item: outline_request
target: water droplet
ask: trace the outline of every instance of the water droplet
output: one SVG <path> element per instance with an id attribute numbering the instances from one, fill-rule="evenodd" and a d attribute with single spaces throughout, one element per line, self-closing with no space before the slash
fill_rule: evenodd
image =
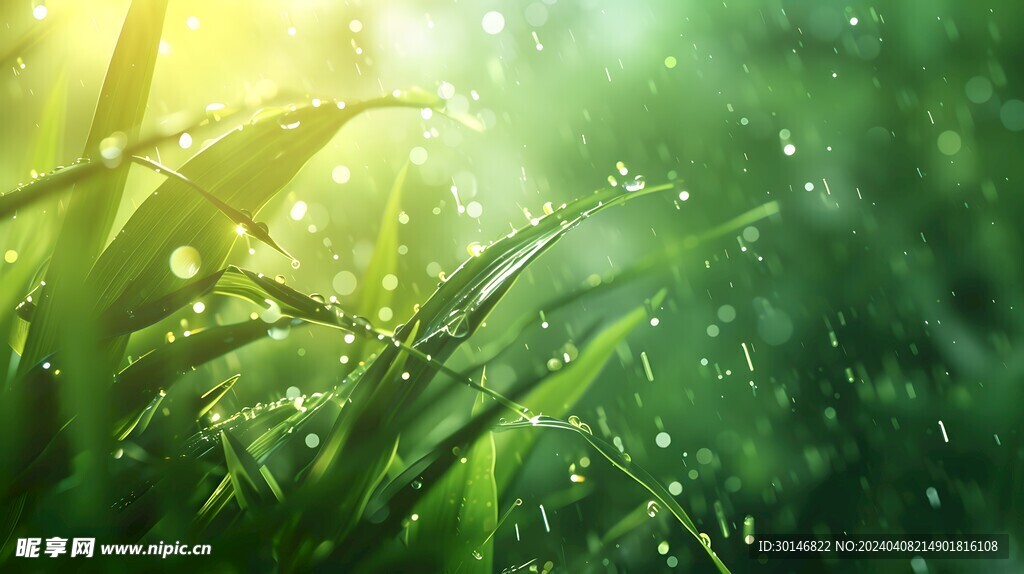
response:
<path id="1" fill-rule="evenodd" d="M 666 432 L 661 432 L 656 436 L 655 441 L 658 447 L 663 448 L 667 448 L 671 443 L 671 436 Z"/>
<path id="2" fill-rule="evenodd" d="M 423 165 L 427 161 L 428 157 L 428 153 L 426 149 L 420 146 L 417 146 L 410 150 L 409 157 L 410 162 L 416 165 Z"/>
<path id="3" fill-rule="evenodd" d="M 290 325 L 286 324 L 282 326 L 276 326 L 272 327 L 267 331 L 268 335 L 271 339 L 278 340 L 282 340 L 287 339 L 290 333 Z"/>
<path id="4" fill-rule="evenodd" d="M 573 415 L 568 418 L 568 423 L 575 427 L 588 434 L 593 434 L 592 430 L 589 425 L 581 421 L 580 417 Z"/>
<path id="5" fill-rule="evenodd" d="M 357 284 L 356 276 L 351 271 L 341 271 L 333 277 L 332 285 L 334 289 L 339 295 L 346 296 L 351 294 L 356 290 Z"/>
<path id="6" fill-rule="evenodd" d="M 189 279 L 195 276 L 200 269 L 202 260 L 199 251 L 188 245 L 179 247 L 173 251 L 169 259 L 169 265 L 172 272 L 176 277 L 183 279 Z"/>
<path id="7" fill-rule="evenodd" d="M 467 336 L 469 331 L 469 321 L 467 315 L 464 313 L 459 313 L 454 316 L 445 324 L 444 329 L 450 336 L 457 338 L 462 338 Z"/>
<path id="8" fill-rule="evenodd" d="M 419 479 L 414 479 L 410 484 L 411 487 L 415 490 L 419 490 L 422 488 L 423 484 L 421 480 Z"/>
<path id="9" fill-rule="evenodd" d="M 483 28 L 486 33 L 493 35 L 499 34 L 505 28 L 505 19 L 502 13 L 495 11 L 489 11 L 483 17 L 481 23 Z"/>
<path id="10" fill-rule="evenodd" d="M 707 534 L 702 532 L 699 535 L 702 542 L 706 547 L 711 548 L 712 544 L 711 537 Z"/>
<path id="11" fill-rule="evenodd" d="M 101 157 L 105 160 L 105 164 L 109 166 L 116 166 L 120 159 L 124 148 L 127 144 L 127 136 L 122 132 L 116 132 L 100 141 L 99 150 Z"/>
<path id="12" fill-rule="evenodd" d="M 636 175 L 631 182 L 630 180 L 624 184 L 624 188 L 629 192 L 635 192 L 644 189 L 646 182 L 644 177 L 640 175 Z"/>
<path id="13" fill-rule="evenodd" d="M 660 511 L 660 506 L 657 502 L 652 500 L 647 503 L 646 511 L 649 517 L 655 517 Z"/>
<path id="14" fill-rule="evenodd" d="M 344 184 L 349 181 L 351 176 L 351 172 L 349 168 L 342 165 L 340 165 L 333 168 L 331 176 L 333 181 L 338 184 Z"/>

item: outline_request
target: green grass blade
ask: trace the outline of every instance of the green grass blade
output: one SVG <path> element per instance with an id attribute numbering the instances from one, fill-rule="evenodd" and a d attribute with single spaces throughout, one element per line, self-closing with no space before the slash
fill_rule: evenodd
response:
<path id="1" fill-rule="evenodd" d="M 392 186 L 381 221 L 380 229 L 376 235 L 376 243 L 370 263 L 364 274 L 356 310 L 359 315 L 366 317 L 376 317 L 380 308 L 391 307 L 395 291 L 382 288 L 382 282 L 387 275 L 395 275 L 398 266 L 399 228 L 399 215 L 402 209 L 402 197 L 410 165 L 406 163 L 401 169 Z"/>
<path id="2" fill-rule="evenodd" d="M 533 427 L 555 428 L 577 433 L 615 467 L 631 478 L 650 493 L 660 507 L 667 508 L 671 513 L 692 535 L 713 561 L 720 573 L 729 574 L 728 568 L 724 565 L 710 546 L 705 544 L 696 526 L 672 495 L 652 476 L 624 453 L 594 435 L 585 427 L 545 416 L 537 416 L 530 419 L 523 419 L 498 425 L 502 429 L 519 429 Z"/>
<path id="3" fill-rule="evenodd" d="M 243 127 L 229 132 L 195 155 L 176 171 L 189 181 L 236 211 L 256 215 L 347 122 L 366 110 L 389 107 L 429 107 L 433 103 L 422 98 L 399 95 L 338 107 L 332 104 L 293 106 L 264 110 Z M 95 306 L 102 310 L 117 301 L 128 307 L 142 305 L 186 285 L 188 278 L 177 277 L 168 263 L 173 251 L 186 245 L 199 254 L 190 271 L 221 269 L 225 264 L 230 250 L 239 236 L 234 223 L 225 221 L 222 211 L 180 178 L 174 177 L 167 180 L 142 203 L 98 261 L 87 282 L 99 293 Z"/>
<path id="4" fill-rule="evenodd" d="M 297 408 L 296 412 L 280 423 L 272 426 L 253 440 L 247 449 L 257 461 L 266 461 L 275 451 L 283 446 L 292 437 L 301 436 L 300 432 L 323 408 L 337 400 L 339 405 L 344 408 L 346 399 L 365 371 L 365 367 L 360 366 L 347 375 L 342 383 L 329 392 L 306 398 L 302 401 L 302 408 Z M 206 529 L 217 515 L 222 512 L 233 493 L 232 483 L 226 477 L 211 494 L 196 516 L 196 524 L 201 529 Z M 194 444 L 203 442 L 214 429 L 208 429 L 194 436 L 191 441 Z M 229 425 L 232 417 L 216 426 Z M 195 456 L 197 451 L 190 453 Z"/>
<path id="5" fill-rule="evenodd" d="M 81 285 L 103 247 L 120 203 L 128 172 L 128 163 L 120 162 L 93 179 L 78 186 L 73 190 L 61 232 L 56 245 L 36 318 L 30 330 L 24 354 L 25 364 L 31 365 L 53 350 L 61 333 L 72 331 L 60 328 L 64 322 L 79 315 Z M 108 138 L 137 138 L 149 94 L 167 0 L 135 0 L 130 7 L 107 71 L 86 145 L 86 154 L 116 149 Z M 116 162 L 119 157 L 108 151 L 109 161 Z"/>
<path id="6" fill-rule="evenodd" d="M 260 467 L 252 456 L 240 442 L 229 432 L 221 431 L 220 435 L 222 440 L 228 472 L 233 488 L 234 496 L 240 507 L 244 510 L 251 506 L 262 504 L 276 498 L 265 478 L 260 471 Z"/>
<path id="7" fill-rule="evenodd" d="M 13 264 L 0 265 L 0 308 L 10 310 L 22 302 L 31 285 L 38 285 L 38 280 L 32 280 L 45 271 L 45 260 L 51 251 L 60 219 L 58 205 L 54 202 L 48 202 L 35 209 L 19 213 L 17 218 L 7 222 L 0 231 L 0 239 L 5 249 L 17 252 L 17 261 Z M 52 92 L 43 109 L 42 119 L 29 156 L 28 171 L 44 165 L 53 165 L 63 153 L 68 112 L 68 91 L 66 74 L 62 72 L 55 78 Z M 29 326 L 24 320 L 14 314 L 4 313 L 0 318 L 0 333 L 10 336 L 11 347 L 17 354 L 22 355 Z M 0 353 L 0 379 L 6 380 L 12 356 L 5 348 Z"/>
<path id="8" fill-rule="evenodd" d="M 574 361 L 561 370 L 545 378 L 534 390 L 524 397 L 523 401 L 534 412 L 561 419 L 568 416 L 572 408 L 598 378 L 608 358 L 614 355 L 615 348 L 639 325 L 647 318 L 649 307 L 658 307 L 666 294 L 663 289 L 651 300 L 650 304 L 638 307 L 604 329 L 591 341 Z M 502 491 L 510 485 L 520 461 L 525 460 L 538 437 L 536 432 L 524 433 L 499 433 L 494 439 L 501 456 L 496 468 L 496 479 Z"/>
<path id="9" fill-rule="evenodd" d="M 182 174 L 166 166 L 148 158 L 133 156 L 132 161 L 149 168 L 159 174 L 164 174 L 176 178 L 187 186 L 191 188 L 212 204 L 234 223 L 236 227 L 236 231 L 239 235 L 246 234 L 254 237 L 291 260 L 296 260 L 293 256 L 281 247 L 269 234 L 266 229 L 253 220 L 242 211 L 235 209 L 212 194 Z"/>
<path id="10" fill-rule="evenodd" d="M 493 561 L 493 541 L 490 535 L 498 527 L 497 516 L 498 495 L 495 480 L 495 443 L 491 432 L 484 432 L 464 454 L 460 450 L 458 454 L 466 459 L 455 464 L 415 507 L 414 511 L 421 518 L 410 525 L 407 538 L 411 553 L 428 554 L 432 552 L 443 556 L 445 572 L 491 574 Z M 485 397 L 482 393 L 474 403 L 473 416 L 480 416 L 484 413 Z"/>

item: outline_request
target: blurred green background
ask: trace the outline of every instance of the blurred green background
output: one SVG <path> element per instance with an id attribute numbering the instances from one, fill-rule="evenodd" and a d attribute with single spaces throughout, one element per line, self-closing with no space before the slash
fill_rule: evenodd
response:
<path id="1" fill-rule="evenodd" d="M 497 388 L 555 367 L 582 334 L 668 287 L 669 299 L 613 356 L 600 380 L 574 412 L 670 488 L 733 572 L 1017 572 L 1024 500 L 1022 438 L 1024 203 L 1018 185 L 1024 125 L 1019 2 L 643 1 L 432 2 L 176 0 L 169 6 L 143 133 L 159 132 L 219 102 L 229 110 L 314 98 L 358 100 L 418 85 L 484 122 L 482 134 L 414 110 L 376 111 L 349 124 L 261 214 L 276 239 L 302 261 L 298 270 L 270 249 L 240 241 L 230 261 L 349 303 L 367 286 L 354 283 L 368 264 L 389 190 L 401 166 L 410 161 L 395 308 L 370 320 L 389 328 L 401 323 L 467 255 L 467 245 L 496 239 L 543 210 L 608 184 L 642 175 L 649 184 L 680 180 L 687 194 L 645 198 L 595 217 L 532 266 L 455 361 L 466 364 L 508 324 L 581 285 L 618 272 L 669 245 L 679 244 L 768 201 L 778 201 L 779 214 L 694 243 L 649 277 L 579 303 L 529 330 L 512 352 L 488 367 L 488 380 Z M 701 571 L 710 565 L 690 536 L 662 512 L 606 544 L 601 537 L 648 501 L 645 493 L 567 434 L 545 435 L 507 496 L 525 500 L 497 535 L 496 569 L 535 560 L 563 572 Z M 52 166 L 31 164 L 48 102 L 65 98 L 64 155 L 69 163 L 80 152 L 127 2 L 50 0 L 44 19 L 29 0 L 0 3 L 4 73 L 0 93 L 0 188 L 9 189 Z M 929 561 L 755 562 L 747 558 L 742 522 L 750 515 L 756 533 L 1011 533 L 1011 560 L 990 562 Z M 283 339 L 260 341 L 197 371 L 206 381 L 244 373 L 222 410 L 275 399 L 290 385 L 311 393 L 338 382 L 343 344 L 304 328 Z M 0 280 L 31 283 L 24 251 L 56 234 L 59 207 L 48 207 L 48 225 L 17 236 L 18 219 L 0 225 Z M 137 356 L 165 336 L 247 314 L 245 306 L 209 302 L 203 313 L 182 313 L 128 347 Z M 175 167 L 227 128 L 228 118 L 156 152 L 164 163 Z M 147 170 L 133 169 L 119 223 L 163 180 Z M 474 394 L 458 387 L 445 400 L 467 409 Z"/>

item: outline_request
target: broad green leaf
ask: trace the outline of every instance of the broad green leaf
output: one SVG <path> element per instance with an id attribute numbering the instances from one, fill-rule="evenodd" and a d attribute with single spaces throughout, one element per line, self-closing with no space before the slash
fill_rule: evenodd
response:
<path id="1" fill-rule="evenodd" d="M 212 204 L 235 224 L 236 233 L 240 235 L 250 235 L 272 248 L 291 260 L 296 260 L 293 256 L 282 248 L 269 234 L 265 228 L 254 221 L 242 211 L 235 209 L 180 173 L 151 159 L 133 155 L 132 160 L 137 163 L 148 167 L 157 173 L 174 177 L 195 191 Z"/>
<path id="2" fill-rule="evenodd" d="M 98 293 L 95 309 L 104 310 L 116 302 L 128 308 L 142 305 L 182 287 L 199 270 L 217 270 L 224 266 L 231 248 L 239 236 L 234 222 L 226 221 L 220 209 L 194 190 L 197 186 L 237 212 L 246 212 L 255 216 L 287 184 L 315 153 L 328 143 L 345 123 L 366 110 L 388 107 L 430 107 L 435 101 L 418 94 L 401 94 L 340 107 L 334 104 L 293 106 L 261 111 L 246 125 L 226 134 L 196 154 L 177 170 L 190 184 L 177 177 L 167 180 L 143 202 L 99 259 L 87 282 Z M 186 267 L 172 270 L 170 257 L 178 247 L 189 247 L 191 256 Z"/>
<path id="3" fill-rule="evenodd" d="M 6 192 L 0 194 L 0 218 L 5 217 L 37 202 L 62 192 L 74 184 L 86 181 L 105 172 L 108 168 L 98 150 L 87 151 L 86 155 L 57 166 L 59 157 L 41 162 L 34 168 L 38 171 L 40 166 L 56 166 L 49 170 L 38 173 L 37 177 Z M 128 139 L 121 152 L 121 157 L 131 157 L 143 154 L 158 146 L 178 141 L 182 134 L 195 132 L 212 124 L 251 111 L 242 106 L 230 106 L 217 112 L 211 120 L 209 111 L 200 115 L 194 114 L 161 128 L 145 137 Z M 442 103 L 438 99 L 414 88 L 406 92 L 396 91 L 393 97 L 404 102 L 407 107 L 421 107 L 434 109 L 470 129 L 483 131 L 478 119 L 467 114 L 450 113 L 439 107 Z M 271 109 L 291 109 L 296 106 L 286 103 L 269 104 Z"/>

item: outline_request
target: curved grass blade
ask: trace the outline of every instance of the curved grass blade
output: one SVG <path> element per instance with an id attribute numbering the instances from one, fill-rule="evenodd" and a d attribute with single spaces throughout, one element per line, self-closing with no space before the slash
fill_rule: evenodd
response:
<path id="1" fill-rule="evenodd" d="M 108 169 L 101 157 L 86 150 L 86 155 L 78 158 L 66 165 L 59 165 L 26 183 L 0 194 L 0 219 L 36 202 L 63 191 L 75 183 L 83 182 L 102 173 Z M 130 157 L 167 143 L 177 142 L 183 133 L 191 133 L 211 124 L 208 111 L 199 116 L 192 115 L 185 121 L 175 121 L 170 128 L 160 130 L 143 138 L 129 139 L 121 152 L 121 157 Z M 453 114 L 440 107 L 443 102 L 429 94 L 414 89 L 399 92 L 391 97 L 405 101 L 409 107 L 421 107 L 435 110 L 473 130 L 482 131 L 482 126 L 477 118 L 463 114 Z M 245 109 L 240 105 L 219 110 L 213 120 L 218 122 L 232 116 L 244 113 Z M 274 109 L 290 109 L 296 107 L 287 101 L 278 101 L 269 105 Z M 40 165 L 54 165 L 57 159 L 40 162 Z"/>
<path id="2" fill-rule="evenodd" d="M 431 552 L 438 553 L 443 557 L 444 571 L 451 572 L 491 574 L 493 561 L 493 543 L 491 535 L 498 526 L 498 494 L 495 482 L 495 443 L 491 432 L 486 431 L 473 442 L 464 455 L 461 449 L 456 456 L 465 456 L 444 475 L 440 483 L 430 490 L 417 504 L 414 510 L 421 518 L 408 526 L 407 542 L 411 552 L 427 554 Z M 481 416 L 485 411 L 485 395 L 480 394 L 474 402 L 472 416 Z"/>
<path id="3" fill-rule="evenodd" d="M 531 418 L 499 424 L 499 430 L 539 427 L 552 428 L 575 432 L 583 438 L 613 465 L 647 490 L 661 507 L 667 508 L 672 514 L 693 536 L 707 553 L 722 574 L 729 574 L 729 570 L 705 541 L 688 515 L 670 493 L 649 473 L 631 460 L 627 454 L 619 452 L 616 448 L 590 433 L 586 428 L 550 417 L 539 416 Z"/>
<path id="4" fill-rule="evenodd" d="M 376 482 L 363 476 L 355 477 L 345 472 L 340 460 L 357 460 L 368 468 L 383 469 L 392 455 L 387 448 L 377 448 L 361 458 L 348 451 L 366 449 L 365 445 L 352 443 L 347 440 L 350 435 L 371 436 L 386 445 L 392 436 L 396 442 L 400 430 L 386 426 L 423 388 L 432 377 L 434 362 L 442 363 L 475 329 L 497 303 L 526 266 L 553 245 L 568 231 L 590 216 L 606 207 L 623 203 L 628 199 L 672 189 L 671 183 L 630 193 L 619 189 L 601 190 L 551 214 L 493 244 L 476 257 L 472 257 L 445 281 L 409 322 L 414 325 L 425 325 L 424 336 L 417 336 L 413 348 L 431 358 L 431 364 L 411 364 L 400 386 L 387 376 L 402 349 L 387 345 L 366 373 L 375 385 L 360 385 L 353 400 L 360 407 L 341 419 L 332 431 L 330 440 L 338 440 L 340 448 L 321 451 L 310 475 L 315 481 L 331 486 L 322 499 L 337 500 L 336 504 L 310 509 L 322 513 L 349 515 L 351 511 L 365 507 L 369 491 L 377 487 Z M 468 381 L 473 388 L 487 392 L 520 415 L 528 410 L 487 388 Z M 346 536 L 354 525 L 347 521 L 325 536 L 332 539 Z M 399 329 L 395 337 L 408 340 L 408 329 Z M 298 556 L 292 566 L 298 567 L 308 558 Z M 309 522 L 319 524 L 324 522 L 312 517 Z M 299 533 L 293 532 L 286 540 L 293 539 Z"/>
<path id="5" fill-rule="evenodd" d="M 91 164 L 87 158 L 81 158 L 68 165 L 60 165 L 32 180 L 0 195 L 0 217 L 6 217 L 34 203 L 64 190 L 82 179 L 88 174 L 98 173 L 103 166 L 99 164 Z"/>
<path id="6" fill-rule="evenodd" d="M 8 310 L 25 301 L 24 291 L 32 284 L 38 285 L 46 271 L 46 259 L 52 249 L 59 222 L 59 206 L 54 202 L 49 202 L 39 210 L 24 214 L 8 223 L 6 229 L 0 231 L 5 250 L 13 250 L 19 255 L 16 264 L 0 266 L 0 308 Z M 61 71 L 54 80 L 52 92 L 45 105 L 40 123 L 29 158 L 29 166 L 53 165 L 63 153 L 68 113 L 68 91 L 66 73 Z M 22 355 L 29 326 L 23 318 L 6 313 L 0 317 L 0 333 L 10 336 L 11 347 L 18 355 Z M 0 388 L 6 388 L 6 380 L 12 358 L 10 351 L 0 349 L 0 379 L 5 383 Z"/>
<path id="7" fill-rule="evenodd" d="M 100 176 L 82 184 L 73 190 L 48 273 L 36 318 L 30 329 L 24 352 L 25 365 L 30 366 L 54 349 L 59 338 L 75 340 L 83 335 L 83 329 L 61 328 L 70 319 L 73 324 L 77 316 L 81 315 L 81 281 L 88 273 L 100 252 L 112 226 L 128 174 L 128 165 L 123 163 L 103 172 Z M 117 134 L 126 139 L 137 137 L 147 102 L 166 8 L 167 0 L 134 0 L 130 6 L 106 74 L 85 149 L 87 155 L 94 150 L 105 152 L 118 146 L 107 142 Z M 83 320 L 83 328 L 88 328 L 88 321 Z"/>
<path id="8" fill-rule="evenodd" d="M 248 124 L 226 134 L 195 155 L 176 171 L 191 182 L 236 211 L 257 214 L 348 121 L 367 110 L 391 107 L 429 107 L 436 104 L 436 98 L 426 98 L 420 94 L 399 94 L 344 106 L 311 104 L 266 110 L 256 114 Z M 236 226 L 224 222 L 221 210 L 180 178 L 175 177 L 167 180 L 143 202 L 99 259 L 89 276 L 88 282 L 98 294 L 95 307 L 103 310 L 117 300 L 128 307 L 139 306 L 180 288 L 187 280 L 175 275 L 167 262 L 175 249 L 186 245 L 195 250 L 199 269 L 222 269 L 237 237 Z"/>
<path id="9" fill-rule="evenodd" d="M 648 317 L 648 308 L 659 306 L 667 293 L 663 288 L 647 305 L 640 306 L 604 329 L 586 346 L 577 359 L 561 370 L 549 375 L 532 391 L 523 400 L 534 412 L 561 419 L 567 416 L 572 408 L 598 378 L 608 358 L 614 355 L 615 348 L 639 325 Z M 537 433 L 503 433 L 495 437 L 496 448 L 503 454 L 494 471 L 501 492 L 510 485 L 516 470 L 517 461 L 525 460 L 537 439 Z"/>
<path id="10" fill-rule="evenodd" d="M 121 417 L 133 412 L 144 405 L 163 389 L 169 388 L 175 379 L 203 364 L 233 351 L 250 343 L 268 336 L 268 330 L 276 326 L 257 320 L 199 330 L 186 338 L 181 338 L 172 343 L 164 345 L 144 355 L 123 369 L 117 375 L 112 394 L 115 399 L 114 412 Z M 278 325 L 287 325 L 291 321 L 283 320 Z"/>
<path id="11" fill-rule="evenodd" d="M 395 291 L 381 288 L 382 282 L 386 276 L 395 274 L 398 266 L 399 228 L 399 215 L 401 211 L 403 192 L 410 164 L 406 162 L 393 183 L 381 220 L 380 228 L 376 236 L 377 240 L 371 260 L 363 276 L 362 286 L 355 312 L 364 317 L 373 317 L 379 309 L 391 306 Z"/>
<path id="12" fill-rule="evenodd" d="M 422 341 L 437 338 L 443 340 L 461 339 L 473 333 L 483 319 L 511 286 L 525 267 L 552 246 L 569 231 L 586 219 L 607 207 L 621 204 L 631 199 L 673 189 L 673 184 L 665 184 L 631 192 L 616 188 L 603 189 L 550 213 L 532 224 L 523 227 L 485 248 L 478 256 L 469 258 L 445 280 L 435 293 L 421 308 L 416 317 L 426 325 Z"/>
<path id="13" fill-rule="evenodd" d="M 139 156 L 132 156 L 132 161 L 145 166 L 159 174 L 166 174 L 178 179 L 198 193 L 218 209 L 236 225 L 236 232 L 240 235 L 249 234 L 291 260 L 295 261 L 294 257 L 283 248 L 270 236 L 265 227 L 254 221 L 241 211 L 233 208 L 182 174 L 156 161 Z"/>
<path id="14" fill-rule="evenodd" d="M 254 505 L 265 504 L 276 497 L 270 483 L 265 477 L 256 461 L 241 443 L 231 433 L 221 430 L 220 435 L 223 444 L 226 464 L 235 499 L 243 510 Z"/>
<path id="15" fill-rule="evenodd" d="M 161 390 L 153 400 L 135 417 L 126 423 L 117 436 L 117 440 L 122 441 L 134 434 L 140 434 L 146 430 L 154 415 L 164 400 L 166 393 Z"/>
<path id="16" fill-rule="evenodd" d="M 299 432 L 324 406 L 337 402 L 340 408 L 344 408 L 347 398 L 365 371 L 365 366 L 359 366 L 346 376 L 342 384 L 336 386 L 330 391 L 324 394 L 314 395 L 307 400 L 303 400 L 297 412 L 280 424 L 272 427 L 252 441 L 247 450 L 257 461 L 265 461 L 290 438 L 294 436 L 302 436 Z M 225 478 L 211 494 L 197 514 L 196 525 L 202 530 L 207 528 L 210 524 L 225 508 L 233 493 L 231 482 Z"/>
<path id="17" fill-rule="evenodd" d="M 670 271 L 683 253 L 695 249 L 706 242 L 733 233 L 761 220 L 779 213 L 778 202 L 772 201 L 758 206 L 707 230 L 670 245 L 630 265 L 623 270 L 603 279 L 597 284 L 588 284 L 574 291 L 558 296 L 541 307 L 545 316 L 549 317 L 568 306 L 590 297 L 628 285 L 638 280 Z M 494 356 L 516 340 L 531 325 L 538 324 L 539 311 L 523 316 L 510 327 L 504 330 L 499 339 L 486 345 L 481 352 L 484 356 Z"/>
<path id="18" fill-rule="evenodd" d="M 214 386 L 199 397 L 199 404 L 196 410 L 196 420 L 201 419 L 230 391 L 240 378 L 241 374 L 236 374 Z"/>

